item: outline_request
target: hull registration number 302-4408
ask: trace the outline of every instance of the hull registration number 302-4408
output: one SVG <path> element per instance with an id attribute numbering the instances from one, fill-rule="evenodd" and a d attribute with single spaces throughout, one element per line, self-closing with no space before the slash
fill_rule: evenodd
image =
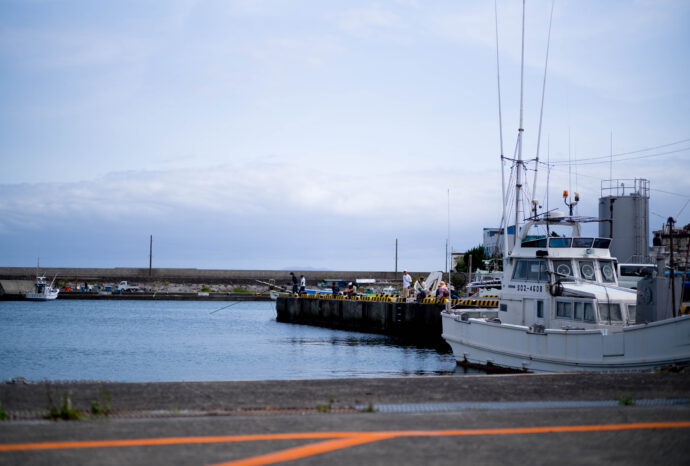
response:
<path id="1" fill-rule="evenodd" d="M 534 285 L 518 284 L 517 286 L 516 284 L 517 291 L 525 292 L 526 291 L 539 293 L 544 292 L 544 286 L 542 285 Z"/>

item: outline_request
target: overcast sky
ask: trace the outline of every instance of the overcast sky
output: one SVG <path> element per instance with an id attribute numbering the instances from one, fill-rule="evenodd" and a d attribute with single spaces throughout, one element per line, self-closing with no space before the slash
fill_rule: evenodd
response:
<path id="1" fill-rule="evenodd" d="M 338 270 L 394 270 L 395 240 L 399 240 L 399 267 L 420 271 L 444 269 L 447 232 L 453 249 L 464 250 L 481 243 L 483 227 L 498 226 L 502 214 L 494 7 L 491 1 L 364 1 L 192 0 L 80 1 L 2 0 L 0 10 L 0 266 L 33 266 L 40 255 L 42 266 L 148 267 L 149 235 L 154 237 L 154 267 L 245 269 L 316 268 Z M 690 224 L 690 1 L 556 1 L 549 54 L 540 157 L 554 163 L 552 170 L 540 169 L 536 196 L 545 207 L 562 206 L 561 190 L 569 188 L 581 194 L 580 215 L 596 215 L 602 179 L 647 178 L 651 182 L 650 226 L 657 230 L 669 215 Z M 526 19 L 524 156 L 535 157 L 551 1 L 528 1 Z M 503 0 L 497 2 L 505 153 L 512 157 L 518 128 L 521 3 Z M 581 160 L 604 156 L 589 165 Z M 612 139 L 614 164 L 609 166 Z"/>

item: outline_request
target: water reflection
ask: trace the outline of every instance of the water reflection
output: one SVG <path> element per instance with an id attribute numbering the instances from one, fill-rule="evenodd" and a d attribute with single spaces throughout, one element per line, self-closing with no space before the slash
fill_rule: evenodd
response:
<path id="1" fill-rule="evenodd" d="M 401 337 L 381 335 L 360 334 L 348 335 L 349 332 L 342 331 L 347 335 L 335 335 L 319 337 L 291 337 L 286 340 L 291 344 L 310 345 L 337 346 L 376 346 L 397 347 L 405 349 L 413 349 L 421 351 L 434 351 L 443 354 L 449 354 L 453 352 L 445 342 L 429 343 L 423 343 L 417 342 Z M 284 340 L 274 340 L 276 343 Z"/>
<path id="2" fill-rule="evenodd" d="M 229 380 L 414 376 L 419 375 L 461 375 L 468 372 L 456 366 L 452 353 L 443 345 L 421 345 L 395 337 L 276 322 L 274 309 L 263 303 L 246 302 L 212 314 L 219 306 L 213 302 L 78 301 L 58 300 L 52 303 L 4 302 L 0 307 L 0 381 L 23 375 L 31 380 L 101 380 L 126 381 Z"/>

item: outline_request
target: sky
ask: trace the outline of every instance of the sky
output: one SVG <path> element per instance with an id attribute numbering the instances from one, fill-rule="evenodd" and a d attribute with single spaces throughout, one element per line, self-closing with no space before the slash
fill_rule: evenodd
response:
<path id="1" fill-rule="evenodd" d="M 149 237 L 153 235 L 153 266 L 216 269 L 300 269 L 393 271 L 396 266 L 417 271 L 444 270 L 447 246 L 460 252 L 482 243 L 482 228 L 499 226 L 502 210 L 497 51 L 500 70 L 503 154 L 514 158 L 520 113 L 521 1 L 498 0 L 498 50 L 493 1 L 449 1 L 185 0 L 87 1 L 1 0 L 0 11 L 0 266 L 35 266 L 38 257 L 45 267 L 149 267 Z M 670 215 L 682 225 L 690 223 L 690 3 L 685 0 L 555 1 L 549 42 L 551 1 L 527 1 L 525 22 L 524 117 L 523 158 L 540 158 L 535 196 L 544 209 L 562 208 L 562 189 L 581 194 L 577 214 L 596 216 L 603 180 L 645 178 L 651 182 L 650 227 L 656 231 Z M 532 188 L 534 172 L 529 171 L 527 187 Z"/>

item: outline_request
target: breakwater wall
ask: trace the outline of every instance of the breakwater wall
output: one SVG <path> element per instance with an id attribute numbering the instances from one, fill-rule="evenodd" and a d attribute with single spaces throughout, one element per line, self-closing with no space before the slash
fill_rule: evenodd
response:
<path id="1" fill-rule="evenodd" d="M 445 305 L 436 303 L 396 302 L 365 300 L 300 298 L 296 297 L 279 297 L 276 304 L 277 320 L 281 322 L 305 324 L 340 329 L 399 336 L 409 340 L 422 343 L 443 344 L 441 318 L 440 314 Z"/>
<path id="2" fill-rule="evenodd" d="M 114 268 L 71 268 L 41 267 L 40 272 L 48 277 L 58 276 L 58 279 L 82 281 L 109 282 L 118 282 L 124 280 L 140 283 L 152 283 L 158 281 L 167 281 L 177 283 L 198 283 L 219 284 L 230 283 L 243 285 L 248 284 L 256 284 L 257 280 L 268 282 L 274 281 L 276 285 L 287 285 L 290 281 L 290 270 L 229 270 L 185 268 L 129 268 L 120 267 Z M 296 276 L 304 275 L 308 286 L 314 286 L 317 282 L 327 279 L 335 279 L 352 281 L 358 278 L 371 278 L 381 283 L 401 283 L 401 273 L 389 272 L 357 271 L 307 271 L 293 270 Z M 17 280 L 35 280 L 36 267 L 0 267 L 0 279 Z M 414 275 L 426 276 L 429 272 L 415 272 Z"/>

